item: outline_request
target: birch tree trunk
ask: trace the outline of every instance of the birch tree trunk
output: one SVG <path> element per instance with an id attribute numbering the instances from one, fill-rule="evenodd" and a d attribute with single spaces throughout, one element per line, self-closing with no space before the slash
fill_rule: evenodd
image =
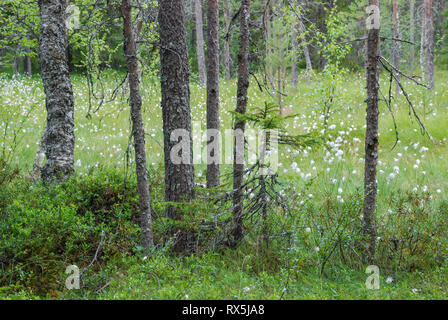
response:
<path id="1" fill-rule="evenodd" d="M 423 12 L 421 16 L 421 34 L 420 55 L 420 66 L 422 74 L 422 80 L 425 81 L 426 79 L 425 55 L 426 49 L 426 21 L 425 12 Z M 425 11 L 425 1 L 423 4 L 423 11 Z"/>
<path id="2" fill-rule="evenodd" d="M 160 0 L 158 18 L 159 23 L 160 43 L 161 75 L 160 79 L 161 83 L 162 98 L 161 102 L 163 122 L 165 175 L 165 202 L 187 202 L 193 200 L 194 176 L 191 127 L 190 95 L 189 86 L 189 68 L 187 54 L 185 19 L 185 9 L 183 0 Z M 188 136 L 182 138 L 182 142 L 189 148 L 181 151 L 182 157 L 188 160 L 176 165 L 171 158 L 171 150 L 181 141 L 177 140 L 172 141 L 171 137 L 177 138 L 175 130 L 184 130 Z M 185 251 L 188 240 L 188 236 L 184 231 L 175 240 L 173 251 Z M 176 220 L 182 220 L 181 211 L 171 206 L 166 211 L 166 217 Z"/>
<path id="3" fill-rule="evenodd" d="M 210 130 L 214 130 L 219 131 L 219 123 L 219 7 L 218 0 L 208 0 L 208 44 L 207 53 L 208 57 L 207 82 L 207 127 L 208 131 L 207 140 L 208 141 L 207 150 L 208 157 L 207 164 L 207 187 L 209 188 L 217 186 L 220 184 L 220 169 L 219 162 L 213 161 L 216 157 L 216 156 L 221 154 L 219 137 Z"/>
<path id="4" fill-rule="evenodd" d="M 66 0 L 38 0 L 41 21 L 39 43 L 39 59 L 43 84 L 46 96 L 47 121 L 44 139 L 46 162 L 42 170 L 42 179 L 47 182 L 56 182 L 64 180 L 74 171 L 74 104 L 72 87 L 66 55 L 67 41 L 67 35 L 65 21 Z"/>
<path id="5" fill-rule="evenodd" d="M 311 75 L 313 72 L 313 68 L 310 53 L 306 40 L 305 36 L 303 36 L 301 39 L 303 49 L 304 53 L 304 56 L 306 64 L 306 70 L 309 75 Z M 299 29 L 301 34 L 303 35 L 305 34 L 306 30 L 305 25 L 304 25 L 302 20 L 300 20 L 299 23 Z"/>
<path id="6" fill-rule="evenodd" d="M 428 78 L 428 84 L 431 89 L 435 88 L 434 87 L 434 33 L 433 4 L 433 0 L 425 0 L 425 67 Z"/>
<path id="7" fill-rule="evenodd" d="M 246 114 L 247 102 L 247 95 L 249 84 L 249 42 L 250 36 L 249 31 L 250 9 L 250 0 L 241 0 L 240 23 L 240 44 L 238 56 L 238 72 L 237 101 L 236 112 L 242 114 Z M 242 188 L 243 184 L 244 162 L 240 160 L 244 159 L 244 138 L 242 143 L 235 138 L 234 155 L 233 190 L 233 215 L 234 223 L 233 238 L 234 246 L 244 238 L 243 213 L 243 192 Z M 236 121 L 235 126 L 235 131 L 239 130 L 243 135 L 245 128 L 245 121 Z"/>
<path id="8" fill-rule="evenodd" d="M 291 48 L 293 52 L 293 55 L 291 69 L 291 82 L 293 87 L 297 89 L 298 80 L 297 59 L 298 61 L 297 50 L 297 23 L 293 23 L 292 29 L 291 42 Z"/>
<path id="9" fill-rule="evenodd" d="M 45 147 L 44 134 L 42 134 L 41 139 L 39 143 L 38 149 L 36 153 L 32 171 L 30 176 L 33 181 L 37 181 L 41 176 L 41 172 L 44 164 L 45 158 Z M 44 132 L 45 134 L 46 129 L 45 127 Z"/>
<path id="10" fill-rule="evenodd" d="M 271 38 L 271 17 L 270 0 L 266 0 L 265 3 L 265 12 L 264 16 L 265 30 L 265 37 L 266 49 L 265 53 L 266 59 L 264 60 L 268 60 L 271 54 L 270 44 Z M 271 89 L 272 93 L 275 93 L 274 72 L 272 66 L 268 65 L 267 64 L 266 69 L 267 76 Z"/>
<path id="11" fill-rule="evenodd" d="M 24 59 L 24 72 L 26 76 L 31 77 L 32 75 L 32 68 L 31 59 L 29 55 L 30 53 L 30 48 L 27 48 L 26 51 L 27 54 Z"/>
<path id="12" fill-rule="evenodd" d="M 415 0 L 410 0 L 410 41 L 413 43 L 415 42 Z M 416 45 L 412 44 L 410 48 L 411 62 L 411 66 L 414 67 L 415 59 L 415 46 Z"/>
<path id="13" fill-rule="evenodd" d="M 399 23 L 399 9 L 398 0 L 393 0 L 393 19 L 392 17 L 393 23 L 393 32 L 394 38 L 398 39 L 400 38 Z M 393 62 L 395 67 L 399 69 L 400 69 L 400 44 L 398 41 L 394 41 L 393 44 Z M 400 87 L 398 83 L 396 83 L 396 96 L 398 96 L 400 92 Z M 396 76 L 399 80 L 400 76 L 399 73 L 396 73 Z"/>
<path id="14" fill-rule="evenodd" d="M 124 43 L 124 51 L 126 59 L 130 92 L 130 101 L 132 125 L 132 131 L 134 142 L 136 169 L 138 194 L 139 196 L 140 220 L 140 224 L 142 235 L 142 247 L 146 249 L 153 248 L 154 246 L 152 227 L 151 205 L 146 161 L 145 140 L 145 134 L 143 126 L 142 113 L 141 111 L 142 101 L 140 93 L 140 75 L 137 56 L 137 45 L 134 31 L 132 25 L 132 10 L 130 0 L 122 0 L 122 7 Z"/>
<path id="15" fill-rule="evenodd" d="M 197 54 L 198 64 L 199 82 L 201 86 L 205 86 L 206 82 L 206 71 L 205 62 L 204 47 L 203 28 L 202 7 L 201 0 L 195 0 L 195 11 L 196 33 L 196 42 Z"/>
<path id="16" fill-rule="evenodd" d="M 378 61 L 380 46 L 380 30 L 373 28 L 369 30 L 367 44 L 367 68 L 366 73 L 367 81 L 367 109 L 366 124 L 365 149 L 365 164 L 364 191 L 365 195 L 364 199 L 363 232 L 369 237 L 368 246 L 368 257 L 370 261 L 374 260 L 376 241 L 376 228 L 375 215 L 376 207 L 377 185 L 376 179 L 377 171 L 377 165 L 379 138 L 378 131 L 378 117 L 379 113 L 378 106 L 379 77 L 378 72 Z M 369 4 L 379 6 L 379 0 L 369 0 Z"/>
<path id="17" fill-rule="evenodd" d="M 231 63 L 229 62 L 231 61 L 230 56 L 230 36 L 229 32 L 230 28 L 230 23 L 231 9 L 230 11 L 228 0 L 223 0 L 224 11 L 223 9 L 224 14 L 225 32 L 226 32 L 224 54 L 223 65 L 224 65 L 226 81 L 229 82 L 230 80 L 231 75 L 230 70 Z"/>

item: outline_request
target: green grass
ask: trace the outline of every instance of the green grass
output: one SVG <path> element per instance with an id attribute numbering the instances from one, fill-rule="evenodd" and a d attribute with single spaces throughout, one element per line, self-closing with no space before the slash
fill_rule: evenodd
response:
<path id="1" fill-rule="evenodd" d="M 87 290 L 72 294 L 73 298 L 172 299 L 280 299 L 321 299 L 447 299 L 447 264 L 409 271 L 387 271 L 381 273 L 381 289 L 373 291 L 366 289 L 365 282 L 367 276 L 362 270 L 338 264 L 327 266 L 326 276 L 320 276 L 318 264 L 319 256 L 311 249 L 321 241 L 317 239 L 306 254 L 305 263 L 270 262 L 252 252 L 253 247 L 205 253 L 192 257 L 182 258 L 160 253 L 143 260 L 142 256 L 114 257 L 108 262 L 102 275 L 106 287 L 99 293 Z M 448 72 L 440 69 L 436 74 L 436 87 L 433 93 L 428 93 L 408 81 L 404 82 L 419 115 L 433 138 L 434 143 L 421 134 L 417 123 L 409 114 L 409 109 L 403 96 L 398 97 L 392 105 L 399 131 L 400 141 L 394 150 L 395 134 L 392 120 L 385 103 L 380 103 L 380 139 L 378 185 L 379 190 L 377 217 L 380 225 L 397 207 L 393 196 L 399 194 L 414 194 L 425 200 L 417 205 L 438 213 L 443 221 L 448 219 L 448 210 L 439 208 L 447 201 L 448 181 Z M 340 205 L 350 202 L 351 197 L 361 191 L 363 186 L 363 171 L 365 119 L 365 81 L 362 73 L 349 75 L 338 91 L 338 96 L 329 121 L 328 137 L 332 147 L 329 151 L 319 148 L 298 152 L 281 146 L 279 174 L 303 204 L 297 215 L 323 211 L 328 200 Z M 75 158 L 77 175 L 87 174 L 90 168 L 98 166 L 124 168 L 130 130 L 129 111 L 125 95 L 120 95 L 112 102 L 106 102 L 95 112 L 97 102 L 93 101 L 91 118 L 85 118 L 89 108 L 86 80 L 78 75 L 73 75 L 73 84 L 75 96 L 76 138 Z M 5 144 L 4 155 L 8 155 L 8 148 L 16 147 L 11 156 L 11 162 L 25 172 L 31 169 L 44 124 L 45 114 L 43 89 L 39 78 L 12 78 L 0 75 L 0 140 Z M 303 77 L 297 89 L 289 88 L 283 104 L 298 115 L 289 122 L 287 129 L 292 133 L 320 132 L 322 125 L 318 84 Z M 160 89 L 157 79 L 144 79 L 142 86 L 144 120 L 147 136 L 148 164 L 157 171 L 163 161 L 163 139 L 160 103 Z M 236 103 L 236 82 L 221 82 L 221 129 L 231 129 L 231 115 Z M 204 126 L 206 118 L 205 108 L 206 90 L 192 83 L 191 88 L 192 119 Z M 252 81 L 249 91 L 249 108 L 263 106 L 264 102 L 277 100 L 258 89 L 256 82 Z M 196 181 L 205 183 L 205 165 L 198 165 L 195 170 Z M 110 74 L 105 84 L 109 96 L 114 88 L 114 77 Z M 382 91 L 387 92 L 387 79 L 382 80 Z M 389 276 L 395 279 L 390 284 L 384 281 Z M 230 166 L 224 166 L 224 172 L 229 172 Z M 25 293 L 13 298 L 26 298 Z M 258 268 L 264 262 L 267 268 Z M 61 278 L 65 269 L 61 265 Z M 311 203 L 314 209 L 307 207 Z"/>

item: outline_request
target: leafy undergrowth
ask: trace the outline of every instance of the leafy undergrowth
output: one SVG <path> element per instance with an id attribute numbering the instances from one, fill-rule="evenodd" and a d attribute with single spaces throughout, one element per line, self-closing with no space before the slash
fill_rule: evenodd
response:
<path id="1" fill-rule="evenodd" d="M 137 200 L 134 179 L 128 178 L 125 185 L 124 173 L 115 169 L 97 169 L 75 177 L 57 186 L 47 186 L 30 182 L 19 172 L 3 164 L 0 194 L 1 203 L 0 212 L 0 299 L 150 299 L 443 299 L 447 297 L 448 282 L 447 241 L 448 206 L 446 202 L 434 203 L 428 194 L 397 193 L 390 195 L 388 204 L 391 210 L 379 218 L 377 263 L 380 269 L 380 289 L 370 291 L 366 286 L 366 264 L 360 258 L 363 248 L 360 234 L 362 203 L 359 193 L 353 193 L 343 204 L 329 194 L 323 199 L 296 204 L 288 215 L 274 209 L 270 214 L 271 230 L 277 231 L 279 221 L 292 231 L 291 236 L 272 240 L 267 247 L 260 243 L 256 228 L 247 222 L 247 238 L 239 248 L 231 249 L 220 246 L 211 247 L 193 255 L 176 256 L 171 253 L 168 246 L 160 244 L 149 254 L 143 254 L 139 245 L 139 230 L 137 224 Z M 68 291 L 64 285 L 68 275 L 64 273 L 68 265 L 77 265 L 81 271 L 81 289 Z M 160 240 L 164 222 L 159 213 L 154 220 L 155 238 Z M 154 208 L 161 197 L 161 188 L 154 186 Z M 197 207 L 196 216 L 203 217 L 202 207 Z M 153 176 L 151 181 L 159 181 L 158 176 Z"/>

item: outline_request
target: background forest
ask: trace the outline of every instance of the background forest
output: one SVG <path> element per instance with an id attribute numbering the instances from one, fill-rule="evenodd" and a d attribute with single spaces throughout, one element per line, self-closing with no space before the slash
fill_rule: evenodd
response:
<path id="1" fill-rule="evenodd" d="M 447 299 L 448 286 L 448 161 L 448 8 L 446 0 L 340 0 L 318 1 L 284 0 L 38 0 L 0 0 L 0 299 Z M 223 141 L 221 149 L 210 150 L 212 138 L 204 129 L 227 130 L 274 130 L 279 136 L 263 135 L 264 149 L 278 144 L 278 167 L 275 174 L 265 175 L 266 164 L 253 157 L 250 138 L 244 140 L 244 150 L 238 150 L 236 137 Z M 191 162 L 177 165 L 170 162 L 173 129 L 187 130 Z M 230 155 L 225 165 L 195 160 L 209 152 Z M 66 268 L 75 265 L 79 270 L 79 288 L 68 288 Z M 380 275 L 373 288 L 366 283 L 373 269 Z M 366 27 L 368 19 L 379 19 L 381 30 Z M 247 159 L 243 165 L 236 163 L 240 151 Z M 369 5 L 379 6 L 380 18 Z"/>

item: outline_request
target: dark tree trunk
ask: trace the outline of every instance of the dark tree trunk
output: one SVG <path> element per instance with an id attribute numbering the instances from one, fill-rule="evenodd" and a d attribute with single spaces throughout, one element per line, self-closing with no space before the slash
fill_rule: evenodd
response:
<path id="1" fill-rule="evenodd" d="M 207 90 L 207 129 L 219 130 L 219 46 L 219 9 L 218 0 L 208 0 L 208 44 L 207 53 L 208 57 Z M 219 163 L 208 163 L 207 172 L 207 187 L 214 187 L 220 185 L 220 168 Z M 207 153 L 209 158 L 216 159 L 216 155 L 220 155 L 220 142 L 216 134 L 211 134 L 207 135 L 208 147 Z"/>
<path id="2" fill-rule="evenodd" d="M 67 39 L 65 20 L 65 12 L 68 2 L 64 0 L 38 0 L 41 22 L 39 44 L 39 60 L 41 68 L 41 74 L 46 96 L 47 121 L 46 130 L 44 134 L 46 161 L 42 171 L 42 179 L 47 182 L 62 181 L 74 172 L 74 145 L 75 141 L 74 132 L 74 106 L 72 86 L 66 57 Z"/>
<path id="3" fill-rule="evenodd" d="M 238 56 L 238 72 L 237 101 L 236 112 L 242 114 L 246 114 L 247 102 L 247 95 L 249 84 L 249 45 L 250 35 L 249 31 L 250 9 L 250 0 L 241 0 L 240 23 L 240 44 Z M 233 209 L 234 221 L 233 242 L 236 244 L 241 241 L 244 235 L 243 216 L 243 192 L 242 188 L 243 184 L 244 162 L 241 159 L 241 155 L 244 160 L 244 143 L 235 138 L 234 154 L 233 191 Z M 239 130 L 244 134 L 245 126 L 245 121 L 236 121 L 235 126 L 235 131 Z"/>
<path id="4" fill-rule="evenodd" d="M 130 101 L 132 125 L 132 131 L 134 142 L 137 182 L 139 198 L 140 216 L 140 225 L 142 233 L 142 247 L 146 249 L 154 247 L 152 227 L 151 205 L 146 162 L 145 139 L 145 134 L 143 124 L 141 108 L 142 104 L 139 85 L 139 77 L 140 75 L 137 56 L 137 48 L 135 36 L 132 25 L 132 10 L 130 0 L 122 0 L 122 5 L 124 44 L 124 51 L 126 59 L 130 92 Z"/>
<path id="5" fill-rule="evenodd" d="M 187 54 L 184 0 L 159 0 L 159 21 L 160 43 L 162 107 L 164 140 L 165 174 L 165 200 L 171 202 L 187 202 L 193 200 L 194 176 L 191 127 L 190 97 L 189 84 L 189 68 Z M 188 132 L 187 144 L 190 148 L 181 152 L 187 152 L 186 157 L 190 160 L 179 164 L 174 164 L 170 156 L 171 150 L 179 141 L 171 141 L 171 135 L 175 129 L 182 129 Z M 166 210 L 167 217 L 177 220 L 182 220 L 181 212 L 172 206 Z M 174 251 L 181 251 L 185 249 L 186 242 L 180 238 L 174 245 Z"/>
<path id="6" fill-rule="evenodd" d="M 367 68 L 366 72 L 367 82 L 367 108 L 365 146 L 365 169 L 364 190 L 365 194 L 364 203 L 363 228 L 364 233 L 368 236 L 369 240 L 368 245 L 368 257 L 370 261 L 374 260 L 376 240 L 376 228 L 375 215 L 376 207 L 377 185 L 376 179 L 377 171 L 377 165 L 379 138 L 378 131 L 378 100 L 379 82 L 378 65 L 380 45 L 380 30 L 373 28 L 369 30 L 367 44 Z M 379 0 L 370 0 L 370 5 L 374 5 L 379 6 Z"/>
<path id="7" fill-rule="evenodd" d="M 428 78 L 428 84 L 431 89 L 434 88 L 434 28 L 433 11 L 432 0 L 425 0 L 424 4 L 425 6 L 425 39 L 424 39 L 426 43 L 425 48 L 425 67 Z"/>
<path id="8" fill-rule="evenodd" d="M 198 64 L 199 82 L 201 86 L 205 86 L 206 80 L 206 72 L 205 61 L 204 48 L 203 29 L 202 6 L 201 0 L 195 0 L 195 10 L 196 32 L 196 42 L 197 54 Z"/>

